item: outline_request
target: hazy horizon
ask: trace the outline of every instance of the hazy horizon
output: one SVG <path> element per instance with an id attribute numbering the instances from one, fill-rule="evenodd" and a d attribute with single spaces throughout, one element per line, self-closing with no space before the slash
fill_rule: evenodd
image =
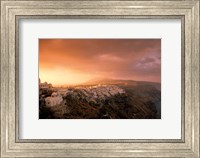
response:
<path id="1" fill-rule="evenodd" d="M 73 85 L 83 84 L 91 80 L 96 79 L 102 79 L 129 80 L 139 81 L 154 82 L 161 83 L 161 39 L 39 39 L 39 75 L 42 82 L 46 81 L 56 86 Z"/>
<path id="2" fill-rule="evenodd" d="M 77 84 L 62 84 L 58 85 L 60 84 L 54 85 L 52 86 L 59 86 L 57 87 L 64 86 L 75 86 L 87 84 L 90 82 L 94 81 L 93 80 L 97 81 L 97 80 L 101 81 L 106 80 L 114 80 L 112 81 L 116 80 L 123 81 L 128 81 L 143 82 L 156 83 L 161 84 L 161 82 L 157 82 L 142 80 L 138 81 L 138 80 L 125 79 L 115 78 L 95 78 L 91 79 L 87 81 L 81 83 L 81 82 Z M 40 77 L 41 83 L 48 82 L 46 83 L 50 83 L 52 82 L 41 80 L 41 79 Z"/>

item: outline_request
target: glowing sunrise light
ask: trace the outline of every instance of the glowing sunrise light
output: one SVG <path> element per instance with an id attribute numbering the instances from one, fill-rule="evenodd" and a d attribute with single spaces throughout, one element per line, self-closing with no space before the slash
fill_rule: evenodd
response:
<path id="1" fill-rule="evenodd" d="M 40 79 L 41 77 L 42 81 L 47 81 L 51 83 L 56 86 L 67 85 L 74 85 L 84 83 L 92 79 L 91 75 L 78 73 L 73 72 L 66 70 L 59 70 L 57 69 L 54 71 L 47 69 L 43 69 L 42 71 L 41 69 L 40 75 Z"/>
<path id="2" fill-rule="evenodd" d="M 39 76 L 42 81 L 46 81 L 55 85 L 60 85 L 81 84 L 93 79 L 98 78 L 111 78 L 116 79 L 146 81 L 156 82 L 160 82 L 161 74 L 161 39 L 39 39 Z"/>

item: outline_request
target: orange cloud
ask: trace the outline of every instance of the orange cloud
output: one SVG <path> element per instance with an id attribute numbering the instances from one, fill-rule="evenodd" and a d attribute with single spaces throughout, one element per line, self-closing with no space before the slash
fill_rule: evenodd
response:
<path id="1" fill-rule="evenodd" d="M 160 61 L 161 57 L 161 39 L 39 39 L 39 75 L 42 81 L 46 81 L 50 82 L 55 85 L 73 84 L 77 84 L 85 82 L 88 80 L 99 77 L 108 78 L 139 80 L 143 80 L 156 82 L 160 82 L 161 76 L 161 65 Z"/>

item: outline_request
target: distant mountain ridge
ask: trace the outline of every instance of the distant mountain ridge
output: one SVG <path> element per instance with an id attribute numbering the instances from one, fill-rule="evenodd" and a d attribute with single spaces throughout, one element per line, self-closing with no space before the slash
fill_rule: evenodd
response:
<path id="1" fill-rule="evenodd" d="M 128 80 L 119 79 L 105 78 L 94 78 L 96 79 L 92 79 L 84 83 L 85 84 L 99 84 L 103 83 L 104 84 L 108 83 L 112 84 L 119 83 L 125 84 L 123 83 L 132 84 L 137 84 L 135 83 L 140 84 L 142 83 L 142 84 L 146 83 L 155 84 L 161 84 L 157 82 L 143 81 Z"/>
<path id="2" fill-rule="evenodd" d="M 133 86 L 141 85 L 154 86 L 156 89 L 161 90 L 161 83 L 154 82 L 144 81 L 127 80 L 120 79 L 104 78 L 95 78 L 97 79 L 92 79 L 82 84 L 85 85 L 98 85 L 98 84 L 102 85 L 106 84 L 107 85 L 118 85 Z"/>

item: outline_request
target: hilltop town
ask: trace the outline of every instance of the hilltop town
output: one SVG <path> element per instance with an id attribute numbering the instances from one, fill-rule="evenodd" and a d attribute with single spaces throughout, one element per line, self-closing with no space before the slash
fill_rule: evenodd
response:
<path id="1" fill-rule="evenodd" d="M 40 117 L 41 119 L 50 118 L 74 119 L 77 118 L 82 119 L 86 118 L 99 119 L 103 118 L 104 119 L 135 118 L 160 118 L 159 108 L 155 107 L 160 103 L 160 91 L 150 85 L 144 87 L 139 84 L 132 84 L 132 86 L 126 84 L 122 85 L 109 83 L 110 84 L 96 84 L 83 86 L 71 86 L 63 88 L 53 87 L 52 84 L 45 82 L 43 83 L 39 82 L 39 95 Z M 139 87 L 141 88 L 137 93 L 137 90 Z"/>

